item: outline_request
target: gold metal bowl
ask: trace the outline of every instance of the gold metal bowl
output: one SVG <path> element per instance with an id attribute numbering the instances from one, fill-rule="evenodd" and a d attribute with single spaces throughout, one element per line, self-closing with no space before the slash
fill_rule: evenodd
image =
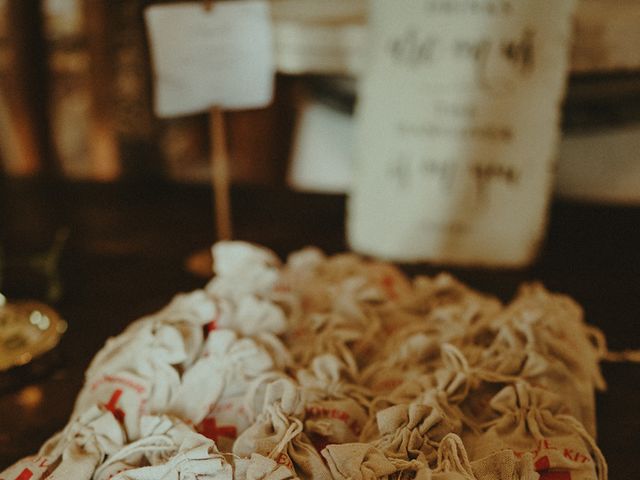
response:
<path id="1" fill-rule="evenodd" d="M 26 365 L 36 358 L 50 351 L 57 346 L 68 325 L 51 307 L 35 301 L 25 301 L 10 303 L 0 293 L 0 371 L 5 371 L 15 367 Z"/>

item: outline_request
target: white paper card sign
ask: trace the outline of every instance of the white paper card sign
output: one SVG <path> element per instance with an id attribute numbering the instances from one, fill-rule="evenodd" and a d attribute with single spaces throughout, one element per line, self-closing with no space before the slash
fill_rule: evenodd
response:
<path id="1" fill-rule="evenodd" d="M 218 106 L 224 109 L 249 109 L 267 106 L 272 101 L 274 77 L 273 47 L 269 3 L 265 0 L 215 1 L 210 9 L 206 9 L 204 2 L 153 5 L 144 10 L 150 40 L 155 79 L 155 113 L 161 117 L 172 117 L 205 111 L 214 106 Z"/>
<path id="2" fill-rule="evenodd" d="M 559 130 L 559 109 L 566 80 L 574 0 L 371 0 L 371 30 L 369 59 L 360 85 L 357 112 L 354 183 L 349 203 L 348 230 L 350 244 L 358 251 L 400 261 L 428 260 L 445 263 L 508 266 L 521 266 L 533 260 L 544 231 Z"/>

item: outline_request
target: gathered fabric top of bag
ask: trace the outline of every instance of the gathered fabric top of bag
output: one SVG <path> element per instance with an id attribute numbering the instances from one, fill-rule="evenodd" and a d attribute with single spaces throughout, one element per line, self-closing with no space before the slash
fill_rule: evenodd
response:
<path id="1" fill-rule="evenodd" d="M 344 254 L 329 257 L 313 247 L 291 254 L 284 264 L 270 250 L 243 242 L 220 242 L 213 246 L 213 279 L 202 289 L 176 296 L 166 308 L 132 323 L 122 334 L 108 340 L 89 366 L 69 424 L 35 453 L 0 473 L 0 478 L 103 480 L 291 480 L 295 479 L 394 480 L 607 480 L 607 465 L 595 441 L 595 390 L 606 388 L 598 365 L 607 355 L 602 334 L 584 322 L 582 309 L 567 296 L 551 293 L 539 284 L 525 285 L 509 305 L 468 287 L 447 274 L 409 279 L 393 265 Z"/>

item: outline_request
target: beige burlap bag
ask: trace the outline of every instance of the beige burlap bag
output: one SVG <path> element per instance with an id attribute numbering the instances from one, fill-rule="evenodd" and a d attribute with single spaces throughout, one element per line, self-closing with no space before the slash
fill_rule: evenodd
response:
<path id="1" fill-rule="evenodd" d="M 164 374 L 158 374 L 156 385 L 153 383 L 151 375 L 139 375 L 125 371 L 104 374 L 93 378 L 83 389 L 78 397 L 72 417 L 79 416 L 82 412 L 96 404 L 112 412 L 116 419 L 124 425 L 128 443 L 140 437 L 140 418 L 152 410 L 161 411 L 166 408 L 166 403 L 174 394 L 178 387 L 177 381 L 177 374 L 173 367 L 152 362 L 151 364 Z M 142 367 L 140 363 L 134 369 L 146 370 L 150 365 Z"/>
<path id="2" fill-rule="evenodd" d="M 224 398 L 241 397 L 246 392 L 251 381 L 274 368 L 273 359 L 267 351 L 250 338 L 239 338 L 237 333 L 231 330 L 214 330 L 208 335 L 201 357 L 183 375 L 173 401 L 169 407 L 168 412 L 197 424 L 204 420 L 219 401 Z"/>
<path id="3" fill-rule="evenodd" d="M 459 436 L 450 433 L 441 442 L 438 451 L 437 465 L 430 477 L 425 471 L 424 477 L 435 480 L 538 480 L 539 476 L 534 469 L 532 454 L 526 454 L 519 458 L 512 451 L 506 450 L 498 452 L 478 461 L 470 462 L 467 452 Z"/>
<path id="4" fill-rule="evenodd" d="M 472 471 L 477 480 L 538 480 L 541 476 L 536 472 L 533 457 L 529 452 L 518 458 L 512 450 L 503 450 L 482 459 L 471 462 Z"/>
<path id="5" fill-rule="evenodd" d="M 279 335 L 284 333 L 287 329 L 288 325 L 285 313 L 280 306 L 269 300 L 261 298 L 254 294 L 248 294 L 233 301 L 222 298 L 216 300 L 220 307 L 220 312 L 209 325 L 209 329 L 231 329 L 244 336 L 251 336 L 267 332 Z"/>
<path id="6" fill-rule="evenodd" d="M 220 314 L 220 307 L 200 289 L 190 293 L 176 295 L 168 305 L 157 313 L 142 318 L 134 322 L 118 336 L 108 339 L 105 345 L 95 356 L 85 374 L 87 380 L 107 372 L 115 372 L 127 370 L 132 364 L 138 363 L 140 357 L 154 357 L 183 369 L 188 367 L 199 354 L 204 340 L 203 327 Z"/>
<path id="7" fill-rule="evenodd" d="M 426 322 L 414 322 L 385 335 L 381 340 L 381 344 L 377 346 L 375 355 L 370 359 L 370 363 L 374 363 L 383 362 L 388 365 L 414 365 L 421 364 L 425 371 L 439 359 L 439 332 L 433 328 Z"/>
<path id="8" fill-rule="evenodd" d="M 489 397 L 502 387 L 502 383 L 496 383 L 497 387 L 493 387 L 493 382 L 499 382 L 506 381 L 506 377 L 482 371 L 469 367 L 465 357 L 457 348 L 449 344 L 442 344 L 441 349 L 441 366 L 432 373 L 419 375 L 409 375 L 402 384 L 389 394 L 377 397 L 373 401 L 370 411 L 381 415 L 380 407 L 386 405 L 391 406 L 395 405 L 399 406 L 407 404 L 428 406 L 434 409 L 442 418 L 445 428 L 435 435 L 431 434 L 430 438 L 436 441 L 433 445 L 437 445 L 437 441 L 444 434 L 451 432 L 461 433 L 463 427 L 479 433 L 480 429 L 475 417 L 468 413 L 468 403 L 478 397 Z M 362 438 L 372 438 L 379 429 L 377 424 L 370 418 L 365 428 Z"/>
<path id="9" fill-rule="evenodd" d="M 564 475 L 569 480 L 607 480 L 607 466 L 602 454 L 592 438 L 575 418 L 567 414 L 567 409 L 560 398 L 550 392 L 522 383 L 517 384 L 506 387 L 493 398 L 490 405 L 496 418 L 485 425 L 485 431 L 479 436 L 464 437 L 465 443 L 472 458 L 477 460 L 503 450 L 512 450 L 517 457 L 529 453 L 533 456 L 536 469 L 543 477 L 545 473 L 556 472 L 556 476 Z"/>
<path id="10" fill-rule="evenodd" d="M 246 411 L 250 419 L 250 423 L 254 423 L 257 418 L 263 411 L 269 399 L 280 402 L 296 416 L 302 416 L 304 412 L 304 405 L 306 401 L 305 391 L 300 389 L 290 376 L 283 372 L 277 371 L 270 371 L 254 379 L 249 385 L 243 399 L 244 410 Z"/>
<path id="11" fill-rule="evenodd" d="M 275 369 L 283 371 L 290 368 L 294 368 L 295 364 L 292 354 L 280 338 L 271 332 L 263 332 L 255 334 L 251 337 L 254 341 L 268 352 L 272 359 Z"/>
<path id="12" fill-rule="evenodd" d="M 268 457 L 285 466 L 296 473 L 300 478 L 331 479 L 329 472 L 322 459 L 308 437 L 303 431 L 303 419 L 306 402 L 303 396 L 303 391 L 290 380 L 286 379 L 279 379 L 268 385 L 265 392 L 263 406 L 255 422 L 239 436 L 233 446 L 233 453 L 238 456 L 248 458 L 254 453 Z"/>
<path id="13" fill-rule="evenodd" d="M 354 400 L 349 398 L 333 400 L 320 400 L 308 402 L 305 411 L 304 430 L 318 451 L 322 450 L 327 444 L 357 442 L 369 417 L 365 409 Z"/>
<path id="14" fill-rule="evenodd" d="M 301 297 L 302 321 L 294 321 L 293 330 L 286 338 L 300 364 L 307 365 L 312 357 L 325 353 L 338 353 L 332 343 L 338 341 L 349 348 L 359 364 L 369 363 L 372 355 L 385 342 L 378 313 L 385 305 L 392 304 L 410 292 L 410 285 L 405 276 L 392 266 L 366 261 L 352 255 L 340 255 L 327 259 L 316 251 L 310 250 L 292 256 L 282 276 L 289 279 L 289 288 Z M 298 349 L 301 341 L 305 346 L 314 343 L 318 346 L 305 356 L 305 349 Z"/>
<path id="15" fill-rule="evenodd" d="M 274 388 L 273 383 L 278 379 L 290 379 L 285 373 L 274 371 L 270 371 L 259 376 L 249 383 L 245 393 L 240 395 L 222 397 L 212 408 L 204 419 L 196 426 L 196 430 L 208 438 L 214 440 L 220 451 L 227 453 L 232 451 L 234 442 L 239 435 L 255 422 L 264 405 L 266 393 L 269 387 Z"/>
<path id="16" fill-rule="evenodd" d="M 367 375 L 381 376 L 379 364 L 391 366 L 403 366 L 414 368 L 419 365 L 424 373 L 432 372 L 442 366 L 440 348 L 441 344 L 450 341 L 461 342 L 468 328 L 489 320 L 489 313 L 499 308 L 499 302 L 468 292 L 449 277 L 443 276 L 434 280 L 423 278 L 415 281 L 424 287 L 413 296 L 388 312 L 382 311 L 378 313 L 382 320 L 384 334 L 382 346 L 378 349 L 372 365 L 363 371 L 362 381 L 371 384 L 374 380 Z"/>
<path id="17" fill-rule="evenodd" d="M 532 453 L 527 453 L 519 457 L 511 450 L 503 450 L 470 463 L 468 455 L 460 437 L 452 434 L 442 441 L 439 450 L 437 473 L 446 470 L 454 470 L 475 480 L 539 480 L 539 474 L 535 471 Z"/>
<path id="18" fill-rule="evenodd" d="M 387 392 L 383 389 L 381 389 L 384 393 L 380 394 L 378 389 L 378 395 L 373 398 L 370 404 L 369 411 L 369 417 L 363 428 L 361 438 L 376 438 L 379 434 L 377 419 L 377 413 L 388 408 L 399 405 L 415 403 L 420 403 L 418 400 L 428 388 L 433 388 L 433 380 L 432 375 L 428 375 L 417 372 L 409 371 L 402 377 L 402 372 L 398 370 L 398 374 L 402 379 L 400 384 Z M 397 382 L 390 381 L 387 385 L 396 385 Z"/>
<path id="19" fill-rule="evenodd" d="M 462 427 L 459 420 L 448 416 L 439 406 L 415 403 L 397 405 L 378 412 L 376 416 L 378 431 L 374 438 L 368 438 L 364 433 L 361 440 L 370 443 L 384 453 L 386 457 L 404 460 L 417 460 L 424 464 L 430 464 L 434 462 L 437 456 L 437 450 L 439 443 L 446 434 L 453 432 L 460 433 Z"/>
<path id="20" fill-rule="evenodd" d="M 298 478 L 293 471 L 271 459 L 258 454 L 252 454 L 250 458 L 239 458 L 235 459 L 234 468 L 234 480 L 297 480 Z"/>
<path id="21" fill-rule="evenodd" d="M 301 387 L 305 389 L 307 396 L 310 400 L 335 399 L 342 398 L 353 398 L 358 400 L 363 406 L 367 406 L 369 402 L 370 392 L 366 389 L 357 385 L 353 372 L 347 364 L 334 355 L 330 354 L 324 354 L 313 358 L 307 368 L 302 368 L 296 372 L 296 377 Z"/>
<path id="22" fill-rule="evenodd" d="M 295 296 L 288 292 L 282 292 L 279 288 L 283 283 L 279 259 L 271 251 L 243 242 L 219 242 L 213 247 L 214 269 L 216 275 L 206 287 L 206 292 L 220 306 L 218 315 L 208 326 L 208 330 L 223 329 L 230 329 L 246 337 L 250 337 L 270 352 L 277 368 L 284 368 L 291 365 L 292 357 L 276 336 L 284 334 L 292 329 L 290 316 L 297 303 Z"/>
<path id="23" fill-rule="evenodd" d="M 219 450 L 225 453 L 231 452 L 234 443 L 237 437 L 253 423 L 254 419 L 252 413 L 247 408 L 245 404 L 245 395 L 223 397 L 219 399 L 207 414 L 205 418 L 195 425 L 195 429 L 200 433 L 208 438 L 214 440 Z"/>
<path id="24" fill-rule="evenodd" d="M 345 324 L 344 319 L 335 319 L 336 315 L 315 314 L 308 320 L 312 322 L 312 326 L 294 339 L 287 339 L 287 345 L 296 363 L 301 367 L 309 366 L 313 359 L 321 355 L 327 354 L 335 356 L 347 367 L 349 375 L 355 378 L 358 374 L 359 368 L 355 357 L 349 346 L 361 339 L 363 334 L 359 328 Z"/>
<path id="25" fill-rule="evenodd" d="M 97 468 L 93 477 L 94 480 L 109 480 L 119 473 L 151 465 L 161 465 L 167 463 L 178 451 L 181 445 L 188 439 L 195 436 L 200 437 L 192 428 L 177 418 L 164 415 L 160 416 L 145 416 L 140 419 L 140 439 L 123 446 L 112 454 Z M 199 440 L 204 441 L 204 437 Z"/>
<path id="26" fill-rule="evenodd" d="M 87 410 L 62 431 L 46 442 L 36 456 L 26 458 L 18 462 L 0 474 L 0 478 L 12 479 L 17 478 L 28 478 L 32 480 L 49 479 L 64 480 L 68 479 L 81 480 L 89 480 L 93 478 L 97 467 L 110 455 L 119 450 L 126 441 L 126 435 L 121 425 L 112 413 L 102 408 L 94 407 Z"/>
<path id="27" fill-rule="evenodd" d="M 470 368 L 463 354 L 456 348 L 449 344 L 445 344 L 440 347 L 440 367 L 430 373 L 424 373 L 419 371 L 398 369 L 395 373 L 395 378 L 400 378 L 402 383 L 388 393 L 384 393 L 374 398 L 371 404 L 370 412 L 376 414 L 386 407 L 405 404 L 424 404 L 433 406 L 445 416 L 457 429 L 462 420 L 465 424 L 473 426 L 475 422 L 471 422 L 459 407 L 460 403 L 466 399 L 472 388 L 479 391 L 484 377 L 493 378 L 491 374 L 484 375 L 483 373 Z M 371 438 L 377 429 L 377 425 L 374 418 L 370 418 L 365 426 L 363 438 Z M 388 372 L 381 368 L 378 378 L 384 373 Z M 373 389 L 374 393 L 378 393 L 379 389 Z M 391 381 L 386 385 L 395 385 Z"/>
<path id="28" fill-rule="evenodd" d="M 227 461 L 223 455 L 218 452 L 214 442 L 200 435 L 193 433 L 184 439 L 175 453 L 165 462 L 150 465 L 123 471 L 105 479 L 118 480 L 233 480 L 233 475 L 232 467 Z"/>
<path id="29" fill-rule="evenodd" d="M 388 302 L 380 305 L 370 305 L 365 308 L 366 318 L 365 324 L 362 327 L 363 333 L 360 339 L 352 345 L 353 352 L 357 359 L 360 366 L 364 367 L 385 359 L 381 352 L 389 342 L 392 337 L 405 328 L 414 324 L 418 320 L 416 316 L 399 309 L 397 303 L 393 302 Z"/>
<path id="30" fill-rule="evenodd" d="M 380 343 L 377 334 L 382 333 L 379 322 L 375 313 L 379 306 L 392 302 L 410 291 L 410 285 L 404 276 L 396 269 L 388 265 L 364 261 L 352 255 L 343 255 L 327 259 L 320 253 L 311 249 L 292 255 L 281 277 L 287 282 L 286 288 L 300 298 L 301 317 L 292 321 L 292 330 L 287 336 L 287 341 L 295 351 L 298 341 L 313 342 L 329 328 L 337 332 L 349 329 L 349 346 L 359 363 L 367 363 L 370 355 Z M 311 356 L 334 351 L 320 348 L 312 352 Z M 318 314 L 322 314 L 324 325 L 319 329 Z M 308 365 L 309 357 L 300 359 L 300 364 Z"/>
<path id="31" fill-rule="evenodd" d="M 421 276 L 416 277 L 413 282 L 413 293 L 401 306 L 404 311 L 412 313 L 430 328 L 438 331 L 440 340 L 446 342 L 452 342 L 456 339 L 463 339 L 472 332 L 479 329 L 500 311 L 502 307 L 501 303 L 494 297 L 482 294 L 468 287 L 448 274 L 443 273 L 432 278 Z"/>
<path id="32" fill-rule="evenodd" d="M 319 273 L 327 258 L 318 248 L 309 247 L 302 250 L 291 253 L 288 258 L 285 266 L 281 272 L 276 290 L 276 298 L 283 299 L 291 311 L 302 316 L 317 312 L 326 312 L 330 310 L 331 301 L 325 287 L 325 281 L 321 280 Z"/>
<path id="33" fill-rule="evenodd" d="M 473 473 L 473 469 L 470 462 L 465 448 L 459 436 L 453 433 L 445 436 L 440 443 L 437 453 L 437 459 L 435 467 L 430 477 L 427 475 L 419 475 L 436 480 L 477 480 Z M 497 477 L 492 480 L 503 480 Z"/>
<path id="34" fill-rule="evenodd" d="M 266 249 L 244 242 L 228 242 L 224 241 L 217 243 L 212 247 L 213 265 L 215 276 L 206 287 L 207 293 L 214 298 L 226 299 L 234 302 L 248 295 L 256 295 L 260 297 L 268 297 L 279 279 L 279 270 L 280 262 L 274 253 Z"/>
<path id="35" fill-rule="evenodd" d="M 599 352 L 597 347 L 592 341 L 590 328 L 585 324 L 583 310 L 575 301 L 566 295 L 554 294 L 550 293 L 540 284 L 524 285 L 511 305 L 516 312 L 513 316 L 513 321 L 522 325 L 528 325 L 532 327 L 539 343 L 545 346 L 550 354 L 562 360 L 576 376 L 592 381 L 599 388 L 604 388 L 605 384 L 599 366 Z"/>
<path id="36" fill-rule="evenodd" d="M 571 414 L 581 421 L 592 435 L 595 434 L 595 405 L 594 384 L 592 380 L 575 375 L 564 361 L 549 352 L 545 344 L 540 342 L 535 327 L 528 324 L 516 325 L 506 324 L 501 326 L 491 345 L 478 356 L 478 365 L 484 370 L 518 377 L 534 386 L 543 388 L 556 393 L 562 397 Z"/>
<path id="37" fill-rule="evenodd" d="M 604 387 L 597 363 L 605 354 L 604 344 L 583 321 L 581 309 L 567 297 L 551 294 L 538 285 L 524 287 L 510 305 L 503 307 L 497 299 L 475 292 L 450 276 L 418 277 L 411 283 L 397 268 L 349 254 L 327 257 L 314 248 L 291 255 L 285 267 L 271 251 L 243 242 L 222 242 L 213 247 L 215 276 L 204 289 L 176 297 L 164 310 L 135 322 L 119 337 L 109 340 L 91 363 L 69 427 L 46 443 L 39 453 L 12 466 L 0 478 L 122 480 L 291 480 L 295 479 L 482 480 L 606 480 L 607 466 L 589 433 L 595 433 L 594 387 Z"/>
<path id="38" fill-rule="evenodd" d="M 296 375 L 307 399 L 305 411 L 304 430 L 319 452 L 326 445 L 330 443 L 343 443 L 356 442 L 368 418 L 369 395 L 366 389 L 354 384 L 351 376 L 346 365 L 333 355 L 323 355 L 313 359 L 308 369 L 300 369 Z"/>
<path id="39" fill-rule="evenodd" d="M 424 464 L 416 460 L 408 460 L 387 457 L 381 450 L 370 444 L 362 443 L 350 443 L 337 445 L 329 445 L 321 452 L 329 468 L 333 479 L 338 480 L 366 480 L 400 478 L 413 478 L 418 470 L 422 469 Z"/>
<path id="40" fill-rule="evenodd" d="M 327 257 L 317 249 L 309 248 L 294 253 L 289 256 L 283 275 L 296 290 L 301 292 L 304 297 L 311 297 L 312 311 L 326 311 L 332 308 L 343 313 L 347 313 L 349 309 L 341 311 L 340 306 L 341 302 L 349 297 L 358 302 L 381 302 L 398 300 L 410 292 L 410 284 L 404 275 L 394 266 L 379 262 L 366 261 L 356 255 L 350 254 L 343 254 Z M 340 299 L 340 292 L 350 292 Z M 357 287 L 349 286 L 352 281 L 358 283 Z"/>
<path id="41" fill-rule="evenodd" d="M 432 372 L 439 357 L 439 346 L 436 340 L 425 333 L 418 333 L 412 336 L 390 337 L 384 347 L 380 349 L 379 358 L 363 369 L 358 379 L 358 383 L 368 388 L 377 396 L 388 394 L 407 380 L 408 375 L 414 377 Z"/>
<path id="42" fill-rule="evenodd" d="M 450 341 L 459 344 L 465 343 L 465 337 L 469 331 L 482 328 L 501 308 L 500 302 L 494 298 L 480 294 L 470 289 L 448 275 L 443 274 L 434 278 L 418 277 L 414 280 L 414 290 L 409 298 L 398 307 L 399 312 L 388 317 L 386 329 L 391 328 L 392 333 L 387 341 L 386 352 L 380 354 L 384 357 L 393 357 L 398 349 L 395 345 L 403 345 L 408 338 L 423 338 L 423 350 L 418 352 L 421 356 L 420 361 L 423 373 L 433 373 L 443 365 L 440 347 L 442 343 Z M 401 318 L 400 329 L 394 326 L 398 318 Z M 375 374 L 379 378 L 383 376 L 381 372 Z M 389 379 L 385 382 L 393 384 L 393 380 Z"/>
<path id="43" fill-rule="evenodd" d="M 566 365 L 555 358 L 542 355 L 537 352 L 529 351 L 520 373 L 521 378 L 534 386 L 540 387 L 560 396 L 571 414 L 582 423 L 593 437 L 596 433 L 596 421 L 595 392 L 593 382 L 575 376 Z"/>
<path id="44" fill-rule="evenodd" d="M 472 368 L 463 353 L 456 347 L 445 342 L 441 347 L 442 366 L 433 374 L 435 383 L 434 387 L 445 395 L 449 402 L 459 404 L 465 400 L 471 391 L 477 390 L 486 376 L 484 371 L 477 370 Z"/>
<path id="45" fill-rule="evenodd" d="M 242 337 L 249 337 L 268 351 L 271 355 L 277 368 L 284 368 L 292 365 L 292 358 L 289 352 L 277 336 L 286 332 L 289 326 L 285 313 L 280 306 L 270 300 L 260 298 L 252 293 L 238 298 L 234 301 L 222 298 L 215 299 L 218 310 L 215 317 L 205 326 L 208 333 L 219 330 L 232 330 Z"/>
<path id="46" fill-rule="evenodd" d="M 77 398 L 72 419 L 96 404 L 103 405 L 114 413 L 125 425 L 129 441 L 137 440 L 140 417 L 147 414 L 163 413 L 173 400 L 180 385 L 180 371 L 189 368 L 200 352 L 204 341 L 203 328 L 217 313 L 218 306 L 208 298 L 204 292 L 199 290 L 188 294 L 177 295 L 168 306 L 155 314 L 136 321 L 119 336 L 110 339 L 94 358 L 85 376 L 85 384 Z"/>
<path id="47" fill-rule="evenodd" d="M 595 403 L 594 390 L 606 388 L 598 365 L 601 353 L 592 340 L 592 328 L 584 323 L 582 309 L 570 297 L 550 293 L 539 284 L 523 286 L 517 297 L 493 322 L 497 333 L 495 342 L 483 355 L 485 368 L 495 368 L 501 372 L 520 376 L 532 384 L 562 394 L 572 414 L 582 422 L 591 434 L 595 436 Z"/>
<path id="48" fill-rule="evenodd" d="M 513 384 L 520 380 L 517 376 L 504 374 L 479 367 L 470 365 L 466 357 L 460 349 L 445 342 L 441 347 L 442 366 L 435 371 L 432 377 L 433 387 L 426 390 L 420 401 L 427 401 L 436 402 L 450 417 L 459 418 L 467 429 L 479 433 L 481 423 L 489 420 L 493 417 L 489 407 L 490 399 L 506 385 Z"/>
<path id="49" fill-rule="evenodd" d="M 373 415 L 383 409 L 395 405 L 413 403 L 428 389 L 434 388 L 434 378 L 432 373 L 426 374 L 420 371 L 412 370 L 403 371 L 401 368 L 395 369 L 385 369 L 384 373 L 377 378 L 378 382 L 372 385 L 371 392 L 374 397 L 371 403 L 370 410 Z"/>

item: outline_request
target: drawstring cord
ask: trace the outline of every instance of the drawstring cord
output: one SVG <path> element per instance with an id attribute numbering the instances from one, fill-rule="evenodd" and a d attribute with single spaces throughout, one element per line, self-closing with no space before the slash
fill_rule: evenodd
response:
<path id="1" fill-rule="evenodd" d="M 434 472 L 439 473 L 455 472 L 460 474 L 467 480 L 476 480 L 465 448 L 462 441 L 458 435 L 449 432 L 440 443 L 437 456 L 437 466 Z"/>
<path id="2" fill-rule="evenodd" d="M 594 461 L 595 461 L 598 473 L 598 480 L 608 480 L 608 466 L 604 456 L 591 435 L 587 432 L 582 424 L 572 416 L 563 414 L 555 417 L 565 422 L 585 441 L 592 451 L 594 455 Z"/>
<path id="3" fill-rule="evenodd" d="M 278 443 L 269 453 L 268 457 L 276 460 L 278 455 L 284 451 L 288 443 L 292 441 L 295 437 L 301 433 L 303 429 L 303 425 L 302 421 L 296 418 L 290 418 L 291 422 L 282 438 Z M 283 421 L 287 421 L 284 415 L 281 411 L 277 411 L 277 415 L 282 417 Z"/>
<path id="4" fill-rule="evenodd" d="M 592 341 L 597 350 L 599 358 L 608 362 L 617 362 L 624 363 L 622 362 L 640 363 L 640 349 L 631 349 L 620 351 L 610 351 L 608 348 L 606 338 L 603 332 L 598 328 L 589 325 L 587 328 L 587 333 Z"/>
<path id="5" fill-rule="evenodd" d="M 109 457 L 95 472 L 94 478 L 100 478 L 102 473 L 113 464 L 130 456 L 136 453 L 164 453 L 173 451 L 177 451 L 179 446 L 174 444 L 169 436 L 165 435 L 156 435 L 138 440 L 124 447 L 120 450 Z"/>
<path id="6" fill-rule="evenodd" d="M 255 421 L 258 415 L 263 412 L 267 405 L 257 405 L 259 391 L 261 387 L 266 387 L 278 379 L 289 378 L 280 372 L 267 372 L 252 380 L 248 387 L 243 399 L 243 405 L 251 421 Z"/>

